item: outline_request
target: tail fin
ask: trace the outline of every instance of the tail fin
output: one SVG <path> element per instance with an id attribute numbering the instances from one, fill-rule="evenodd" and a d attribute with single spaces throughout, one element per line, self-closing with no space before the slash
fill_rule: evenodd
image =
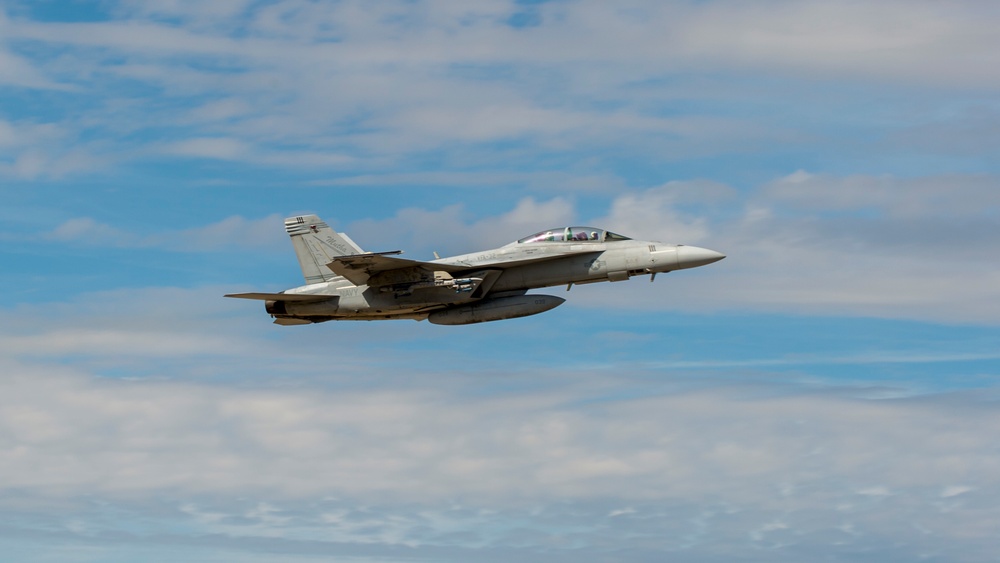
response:
<path id="1" fill-rule="evenodd" d="M 305 215 L 286 218 L 284 222 L 285 228 L 290 237 L 306 282 L 308 284 L 330 281 L 338 276 L 325 267 L 334 257 L 364 253 L 345 233 L 337 233 L 316 215 Z"/>

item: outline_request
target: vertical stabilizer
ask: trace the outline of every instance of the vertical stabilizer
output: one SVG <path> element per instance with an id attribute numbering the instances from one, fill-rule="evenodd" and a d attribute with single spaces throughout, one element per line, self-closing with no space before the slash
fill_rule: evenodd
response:
<path id="1" fill-rule="evenodd" d="M 364 253 L 346 234 L 336 232 L 316 215 L 305 215 L 286 218 L 284 222 L 286 231 L 290 237 L 306 282 L 308 284 L 330 281 L 338 276 L 325 267 L 334 257 Z"/>

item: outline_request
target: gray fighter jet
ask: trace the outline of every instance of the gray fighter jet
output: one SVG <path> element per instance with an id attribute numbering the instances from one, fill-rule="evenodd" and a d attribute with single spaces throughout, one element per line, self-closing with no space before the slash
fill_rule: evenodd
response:
<path id="1" fill-rule="evenodd" d="M 547 229 L 496 249 L 423 262 L 396 257 L 403 251 L 366 253 L 345 234 L 336 232 L 314 214 L 287 218 L 284 226 L 290 236 L 307 285 L 276 293 L 240 293 L 225 296 L 265 301 L 265 308 L 278 325 L 299 325 L 335 320 L 425 319 L 434 324 L 459 325 L 523 317 L 547 311 L 566 301 L 553 295 L 527 294 L 527 290 L 544 287 L 627 280 L 632 276 L 656 274 L 706 265 L 726 257 L 719 252 L 697 247 L 636 240 L 598 228 L 576 226 Z"/>

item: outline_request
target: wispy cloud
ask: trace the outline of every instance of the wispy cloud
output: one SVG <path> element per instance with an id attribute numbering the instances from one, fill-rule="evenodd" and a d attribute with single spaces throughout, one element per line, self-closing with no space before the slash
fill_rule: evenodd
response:
<path id="1" fill-rule="evenodd" d="M 609 294 L 588 298 L 645 307 L 662 302 L 664 307 L 709 310 L 735 309 L 811 314 L 815 313 L 996 323 L 1000 313 L 994 306 L 1000 273 L 986 257 L 1000 244 L 996 229 L 992 228 L 998 208 L 995 177 L 959 176 L 910 179 L 862 176 L 844 178 L 797 173 L 764 186 L 757 192 L 725 202 L 717 199 L 726 187 L 700 186 L 703 196 L 717 201 L 712 212 L 678 199 L 686 186 L 680 183 L 617 197 L 612 207 L 612 216 L 606 220 L 630 224 L 630 232 L 643 233 L 654 239 L 699 244 L 725 252 L 729 257 L 708 271 L 681 273 L 665 282 L 684 300 L 658 300 L 663 288 L 639 287 L 628 296 Z"/>
<path id="2" fill-rule="evenodd" d="M 275 250 L 282 244 L 287 245 L 280 215 L 275 214 L 259 219 L 249 219 L 238 216 L 232 216 L 205 226 L 169 232 L 130 232 L 111 225 L 99 222 L 89 217 L 82 217 L 66 220 L 44 236 L 48 240 L 79 245 L 90 245 L 114 248 L 159 248 L 165 250 L 191 252 L 215 252 L 232 248 L 240 248 L 248 250 Z"/>
<path id="3" fill-rule="evenodd" d="M 967 362 L 1000 359 L 1000 353 L 989 352 L 957 354 L 953 353 L 930 354 L 909 351 L 905 352 L 855 355 L 821 356 L 797 355 L 791 357 L 721 360 L 673 361 L 649 362 L 650 367 L 673 369 L 698 369 L 772 367 L 783 366 L 853 365 L 888 364 L 913 364 Z"/>
<path id="4" fill-rule="evenodd" d="M 66 116 L 50 108 L 40 116 L 80 137 L 99 138 L 108 145 L 94 155 L 120 154 L 132 159 L 185 154 L 284 168 L 301 166 L 336 167 L 350 162 L 363 171 L 377 170 L 387 157 L 397 162 L 431 151 L 457 152 L 460 146 L 519 142 L 544 155 L 577 152 L 586 147 L 616 148 L 675 159 L 760 150 L 760 144 L 788 147 L 824 141 L 823 129 L 781 119 L 782 107 L 766 110 L 771 119 L 719 109 L 719 103 L 773 105 L 769 92 L 725 73 L 737 68 L 803 81 L 873 81 L 890 90 L 916 84 L 963 91 L 998 87 L 988 69 L 997 46 L 989 22 L 995 11 L 978 2 L 951 3 L 946 11 L 934 2 L 845 3 L 832 8 L 820 2 L 765 2 L 749 7 L 727 3 L 639 2 L 610 6 L 599 2 L 549 3 L 529 8 L 506 2 L 461 5 L 390 3 L 377 6 L 354 2 L 312 5 L 289 1 L 261 5 L 233 1 L 208 10 L 182 2 L 151 10 L 127 1 L 110 5 L 111 20 L 91 22 L 45 22 L 13 14 L 2 21 L 10 49 L 0 59 L 0 74 L 24 77 L 20 85 L 63 86 Z M 164 102 L 122 112 L 151 89 L 162 91 Z M 526 9 L 537 15 L 537 26 L 520 27 L 509 22 Z M 26 44 L 61 53 L 59 57 L 39 58 Z M 44 155 L 69 148 L 38 143 L 31 147 Z M 505 160 L 484 152 L 479 157 L 500 168 Z M 804 109 L 823 93 L 801 94 Z M 114 133 L 123 127 L 136 131 L 125 141 Z"/>

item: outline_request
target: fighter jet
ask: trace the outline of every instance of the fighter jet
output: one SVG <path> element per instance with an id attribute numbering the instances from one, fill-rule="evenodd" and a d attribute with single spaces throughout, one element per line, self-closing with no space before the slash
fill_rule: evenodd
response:
<path id="1" fill-rule="evenodd" d="M 316 215 L 289 217 L 284 222 L 307 284 L 277 293 L 238 293 L 225 296 L 265 301 L 265 309 L 278 325 L 301 325 L 336 320 L 422 319 L 438 325 L 460 325 L 523 317 L 549 311 L 566 301 L 558 296 L 526 293 L 535 288 L 591 283 L 625 281 L 634 276 L 649 275 L 651 282 L 657 274 L 711 264 L 724 258 L 725 254 L 693 246 L 636 240 L 599 228 L 576 226 L 547 229 L 495 249 L 427 261 L 410 260 L 398 257 L 403 251 L 365 252 L 344 233 L 338 233 Z"/>

